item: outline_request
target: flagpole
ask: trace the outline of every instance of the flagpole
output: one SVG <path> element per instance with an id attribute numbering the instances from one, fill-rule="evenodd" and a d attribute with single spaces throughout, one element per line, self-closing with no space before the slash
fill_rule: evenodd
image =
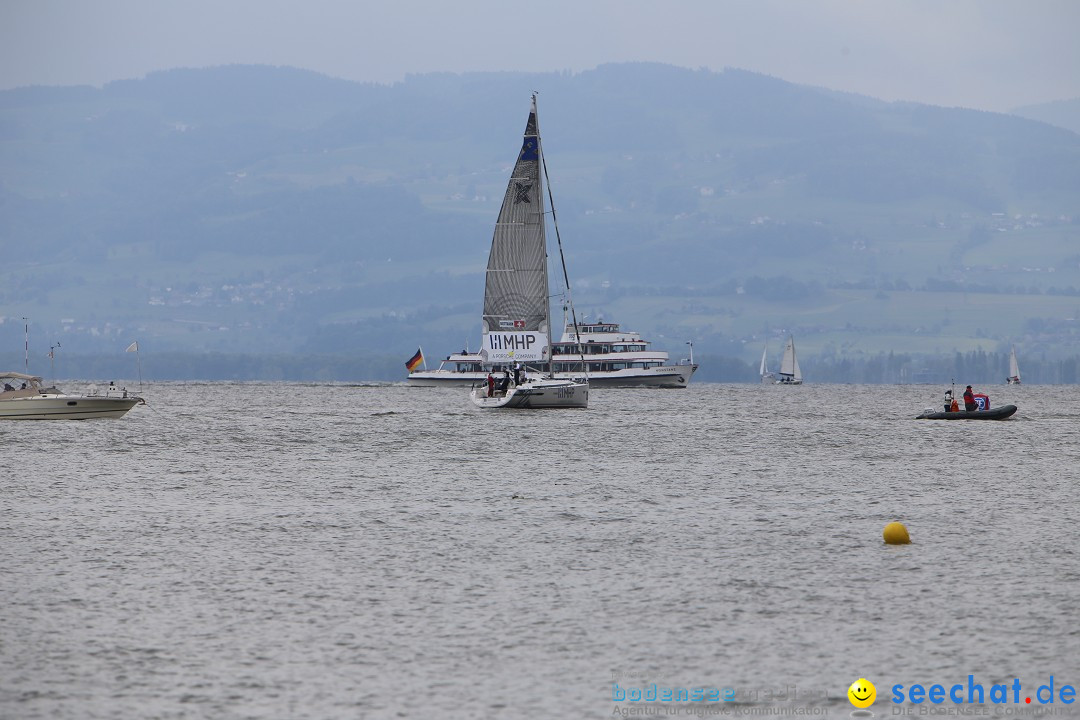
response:
<path id="1" fill-rule="evenodd" d="M 24 360 L 24 372 L 29 375 L 28 362 L 28 318 L 23 316 L 24 324 L 24 347 L 25 351 Z"/>
<path id="2" fill-rule="evenodd" d="M 425 372 L 427 370 L 426 363 L 426 358 L 423 353 L 422 350 L 422 346 L 418 346 L 421 356 L 421 358 Z"/>

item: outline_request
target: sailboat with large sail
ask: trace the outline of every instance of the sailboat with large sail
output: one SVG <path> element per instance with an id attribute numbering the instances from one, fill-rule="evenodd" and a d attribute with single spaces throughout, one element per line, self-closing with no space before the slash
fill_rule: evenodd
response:
<path id="1" fill-rule="evenodd" d="M 1009 363 L 1009 375 L 1006 380 L 1007 384 L 1012 385 L 1017 385 L 1021 384 L 1021 379 L 1014 345 L 1011 348 Z"/>
<path id="2" fill-rule="evenodd" d="M 775 384 L 788 385 L 795 385 L 802 384 L 803 378 L 795 351 L 793 336 L 789 336 L 784 351 L 779 370 L 776 377 Z"/>
<path id="3" fill-rule="evenodd" d="M 537 119 L 536 97 L 534 93 L 521 148 L 507 188 L 495 227 L 487 266 L 482 324 L 482 363 L 489 373 L 485 384 L 472 390 L 471 399 L 479 408 L 587 408 L 589 385 L 587 378 L 556 378 L 550 373 L 530 372 L 529 363 L 551 367 L 552 335 L 544 190 L 552 201 Z M 553 205 L 551 211 L 566 290 L 575 328 L 578 324 L 569 295 L 569 281 Z"/>

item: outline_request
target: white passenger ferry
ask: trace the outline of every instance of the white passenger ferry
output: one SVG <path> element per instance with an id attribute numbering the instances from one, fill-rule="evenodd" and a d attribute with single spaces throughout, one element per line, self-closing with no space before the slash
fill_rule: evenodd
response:
<path id="1" fill-rule="evenodd" d="M 691 356 L 688 361 L 671 364 L 668 352 L 650 349 L 650 342 L 642 339 L 639 333 L 621 330 L 618 323 L 579 323 L 580 339 L 575 338 L 572 324 L 567 326 L 559 343 L 553 343 L 554 377 L 568 379 L 584 376 L 582 366 L 584 362 L 591 387 L 642 387 L 685 388 L 698 367 Z M 417 369 L 409 374 L 407 384 L 421 386 L 470 385 L 486 382 L 488 374 L 480 354 L 464 351 L 447 356 L 436 370 Z M 530 364 L 525 370 L 531 375 L 547 374 L 547 367 Z"/>

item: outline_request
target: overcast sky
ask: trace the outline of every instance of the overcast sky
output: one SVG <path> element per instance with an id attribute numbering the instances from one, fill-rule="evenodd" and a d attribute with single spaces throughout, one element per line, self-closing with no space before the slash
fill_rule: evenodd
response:
<path id="1" fill-rule="evenodd" d="M 1080 97 L 1080 0 L 635 0 L 376 0 L 0 0 L 0 90 L 27 85 L 103 84 L 112 80 L 141 77 L 155 70 L 243 63 L 295 66 L 350 80 L 391 83 L 413 73 L 515 70 L 580 72 L 608 62 L 654 61 L 692 68 L 742 68 L 797 82 L 870 95 L 877 98 L 1002 111 L 1022 105 Z"/>

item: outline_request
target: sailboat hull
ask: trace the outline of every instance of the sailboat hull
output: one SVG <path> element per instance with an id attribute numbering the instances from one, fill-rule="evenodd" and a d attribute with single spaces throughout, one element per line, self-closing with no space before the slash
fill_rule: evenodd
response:
<path id="1" fill-rule="evenodd" d="M 549 380 L 531 381 L 508 389 L 505 394 L 488 397 L 486 387 L 482 386 L 474 389 L 471 395 L 472 402 L 481 409 L 543 409 L 566 408 L 588 408 L 589 383 L 580 381 L 557 380 Z"/>

